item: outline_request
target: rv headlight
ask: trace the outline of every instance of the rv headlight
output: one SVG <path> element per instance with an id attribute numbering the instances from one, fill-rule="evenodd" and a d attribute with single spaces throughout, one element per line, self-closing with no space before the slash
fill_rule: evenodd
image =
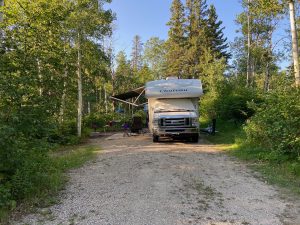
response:
<path id="1" fill-rule="evenodd" d="M 159 118 L 154 118 L 153 123 L 154 126 L 158 126 L 159 124 Z"/>
<path id="2" fill-rule="evenodd" d="M 199 120 L 198 122 L 198 118 L 192 118 L 192 126 L 198 126 Z"/>

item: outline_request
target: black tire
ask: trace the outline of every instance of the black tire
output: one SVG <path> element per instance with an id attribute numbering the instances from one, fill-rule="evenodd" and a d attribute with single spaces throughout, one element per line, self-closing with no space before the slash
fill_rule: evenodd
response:
<path id="1" fill-rule="evenodd" d="M 153 142 L 158 142 L 159 140 L 159 136 L 155 135 L 153 135 Z"/>
<path id="2" fill-rule="evenodd" d="M 191 141 L 193 143 L 198 143 L 199 139 L 199 136 L 200 135 L 196 134 L 192 136 Z"/>

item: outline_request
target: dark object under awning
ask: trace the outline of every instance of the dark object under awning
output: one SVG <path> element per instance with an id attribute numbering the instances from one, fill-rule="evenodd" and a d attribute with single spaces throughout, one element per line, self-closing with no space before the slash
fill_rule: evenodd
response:
<path id="1" fill-rule="evenodd" d="M 136 106 L 138 106 L 139 105 L 135 104 L 140 96 L 144 93 L 145 89 L 144 85 L 143 87 L 140 87 L 129 91 L 124 93 L 109 97 L 113 100 L 121 101 L 122 102 Z M 130 99 L 135 98 L 136 96 L 137 98 L 134 103 L 133 103 L 126 101 L 126 100 Z"/>

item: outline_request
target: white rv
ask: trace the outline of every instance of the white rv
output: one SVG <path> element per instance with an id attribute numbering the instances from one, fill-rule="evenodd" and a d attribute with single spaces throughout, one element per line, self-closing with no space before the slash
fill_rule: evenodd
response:
<path id="1" fill-rule="evenodd" d="M 149 126 L 150 131 L 153 135 L 153 141 L 155 142 L 159 141 L 159 138 L 164 136 L 171 137 L 179 137 L 188 138 L 194 142 L 198 142 L 199 134 L 199 98 L 203 93 L 201 81 L 196 79 L 182 79 L 170 78 L 166 80 L 157 80 L 146 83 L 145 91 L 145 95 L 148 100 Z"/>

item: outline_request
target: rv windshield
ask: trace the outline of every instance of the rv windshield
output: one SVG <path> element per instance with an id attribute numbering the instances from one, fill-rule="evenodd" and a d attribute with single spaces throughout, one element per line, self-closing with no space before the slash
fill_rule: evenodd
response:
<path id="1" fill-rule="evenodd" d="M 171 110 L 165 109 L 157 109 L 159 110 L 155 110 L 155 112 L 193 112 L 196 110 L 182 109 L 175 109 Z"/>
<path id="2" fill-rule="evenodd" d="M 191 100 L 192 99 L 160 99 L 156 101 L 154 105 L 155 109 L 155 112 L 192 112 L 196 110 L 196 108 L 193 104 Z"/>

